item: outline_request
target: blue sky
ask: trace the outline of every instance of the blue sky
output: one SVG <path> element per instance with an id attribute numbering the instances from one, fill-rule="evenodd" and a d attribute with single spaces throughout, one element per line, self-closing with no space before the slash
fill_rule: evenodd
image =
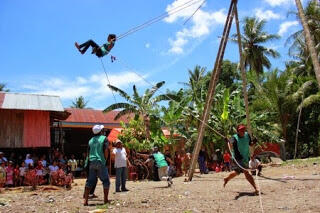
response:
<path id="1" fill-rule="evenodd" d="M 5 83 L 12 92 L 34 93 L 56 95 L 60 96 L 64 107 L 69 107 L 74 99 L 82 95 L 89 101 L 88 105 L 93 108 L 102 109 L 115 102 L 111 92 L 107 87 L 108 83 L 100 60 L 88 51 L 85 55 L 81 55 L 74 46 L 74 41 L 83 42 L 91 38 L 99 44 L 105 43 L 108 33 L 114 33 L 119 35 L 190 0 L 138 0 L 134 1 L 130 0 L 57 0 L 53 1 L 45 0 L 2 0 L 0 4 L 0 45 L 1 49 L 0 54 L 1 61 L 0 66 L 1 77 L 0 82 Z M 213 68 L 219 42 L 230 1 L 207 0 L 201 9 L 185 25 L 184 23 L 202 2 L 194 0 L 195 4 L 156 23 L 119 40 L 109 55 L 102 59 L 112 85 L 116 86 L 131 94 L 133 84 L 137 86 L 141 92 L 155 83 L 163 80 L 167 83 L 162 87 L 159 93 L 164 93 L 167 89 L 176 90 L 183 86 L 179 83 L 188 81 L 188 69 L 193 69 L 196 65 L 205 66 L 209 71 Z M 266 44 L 280 52 L 281 58 L 272 61 L 273 67 L 282 69 L 288 57 L 288 48 L 284 44 L 289 35 L 302 28 L 293 15 L 287 16 L 288 11 L 296 11 L 294 0 L 239 0 L 238 6 L 239 14 L 241 20 L 246 16 L 254 16 L 268 21 L 265 30 L 270 33 L 278 33 L 282 39 Z M 235 62 L 239 61 L 238 50 L 236 44 L 228 43 L 224 58 Z M 118 58 L 113 64 L 110 60 L 110 54 Z M 117 102 L 122 100 L 116 95 Z M 231 33 L 235 32 L 234 26 Z"/>

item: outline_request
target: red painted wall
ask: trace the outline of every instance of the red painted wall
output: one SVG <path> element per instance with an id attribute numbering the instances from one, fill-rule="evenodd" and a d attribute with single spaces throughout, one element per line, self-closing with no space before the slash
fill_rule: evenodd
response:
<path id="1" fill-rule="evenodd" d="M 24 120 L 23 141 L 23 147 L 50 147 L 50 119 L 49 112 L 43 111 L 37 111 L 33 110 L 35 111 L 24 111 Z"/>

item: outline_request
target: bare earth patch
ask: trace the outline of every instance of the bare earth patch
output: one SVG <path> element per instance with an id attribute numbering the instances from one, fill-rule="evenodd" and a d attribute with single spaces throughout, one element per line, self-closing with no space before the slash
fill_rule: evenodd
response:
<path id="1" fill-rule="evenodd" d="M 71 190 L 48 186 L 39 187 L 36 191 L 31 191 L 27 188 L 22 187 L 11 190 L 4 190 L 0 195 L 0 212 L 115 212 L 196 212 L 262 212 L 259 200 L 259 196 L 255 196 L 251 187 L 245 179 L 243 174 L 230 181 L 224 189 L 223 186 L 223 178 L 229 173 L 225 172 L 203 175 L 195 174 L 192 182 L 184 183 L 184 177 L 175 178 L 173 186 L 168 189 L 166 182 L 157 182 L 149 181 L 133 182 L 129 181 L 127 185 L 129 192 L 114 194 L 114 179 L 110 182 L 112 183 L 109 198 L 112 202 L 107 205 L 103 205 L 103 198 L 102 185 L 99 181 L 96 192 L 97 198 L 89 201 L 89 206 L 86 207 L 82 205 L 82 198 L 85 180 L 81 179 L 76 179 Z M 294 165 L 289 164 L 281 167 L 267 167 L 262 171 L 263 176 L 258 178 L 262 194 L 261 196 L 264 212 L 305 212 L 320 212 L 320 165 L 304 164 Z"/>

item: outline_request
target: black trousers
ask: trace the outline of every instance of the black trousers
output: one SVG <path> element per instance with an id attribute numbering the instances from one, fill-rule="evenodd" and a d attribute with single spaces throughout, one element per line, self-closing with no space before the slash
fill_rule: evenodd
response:
<path id="1" fill-rule="evenodd" d="M 99 45 L 92 40 L 91 39 L 89 40 L 84 43 L 80 45 L 79 45 L 81 53 L 84 54 L 90 46 L 94 49 L 95 49 L 95 52 L 91 52 L 94 53 L 96 53 L 94 54 L 98 57 L 102 57 L 102 53 L 100 48 Z"/>

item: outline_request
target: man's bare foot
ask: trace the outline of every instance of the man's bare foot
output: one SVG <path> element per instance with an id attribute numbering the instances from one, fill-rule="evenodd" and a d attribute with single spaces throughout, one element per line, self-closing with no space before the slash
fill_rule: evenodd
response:
<path id="1" fill-rule="evenodd" d="M 225 186 L 228 182 L 228 178 L 224 178 L 224 182 L 223 187 L 225 187 Z"/>
<path id="2" fill-rule="evenodd" d="M 255 195 L 259 195 L 259 190 L 255 190 L 254 194 L 255 192 Z"/>
<path id="3" fill-rule="evenodd" d="M 82 55 L 83 53 L 80 49 L 80 47 L 78 43 L 76 42 L 75 41 L 75 46 Z"/>

